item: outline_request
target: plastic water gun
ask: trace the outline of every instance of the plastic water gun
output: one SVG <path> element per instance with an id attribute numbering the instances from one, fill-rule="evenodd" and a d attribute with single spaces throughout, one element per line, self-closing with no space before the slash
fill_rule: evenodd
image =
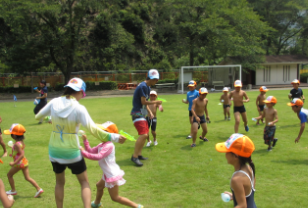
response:
<path id="1" fill-rule="evenodd" d="M 37 87 L 32 88 L 35 90 L 36 90 L 39 88 Z"/>
<path id="2" fill-rule="evenodd" d="M 52 118 L 50 116 L 46 116 L 45 119 L 47 121 L 48 121 Z"/>
<path id="3" fill-rule="evenodd" d="M 166 100 L 158 97 L 157 100 L 159 100 L 163 102 L 168 102 Z"/>
<path id="4" fill-rule="evenodd" d="M 135 138 L 122 130 L 121 131 L 120 129 L 119 134 L 127 138 L 128 140 L 136 142 Z"/>
<path id="5" fill-rule="evenodd" d="M 0 158 L 0 163 L 4 164 L 3 163 L 3 162 Z"/>

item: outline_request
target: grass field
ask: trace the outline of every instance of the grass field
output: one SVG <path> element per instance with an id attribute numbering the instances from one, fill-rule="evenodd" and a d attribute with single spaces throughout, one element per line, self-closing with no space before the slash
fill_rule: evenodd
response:
<path id="1" fill-rule="evenodd" d="M 227 164 L 225 154 L 216 152 L 215 144 L 226 140 L 234 132 L 234 121 L 232 113 L 231 121 L 224 121 L 222 106 L 218 104 L 221 93 L 210 93 L 207 97 L 209 101 L 208 109 L 211 122 L 208 126 L 207 138 L 211 141 L 205 143 L 199 140 L 195 149 L 190 147 L 191 141 L 185 139 L 190 130 L 187 107 L 181 101 L 186 95 L 160 95 L 169 102 L 164 103 L 164 113 L 158 112 L 158 125 L 157 130 L 158 146 L 144 147 L 143 155 L 150 158 L 141 168 L 135 167 L 130 160 L 134 147 L 134 143 L 129 141 L 123 144 L 116 144 L 116 152 L 117 162 L 125 172 L 126 184 L 120 187 L 120 195 L 128 198 L 149 208 L 193 208 L 202 207 L 215 208 L 234 207 L 232 202 L 226 203 L 221 200 L 220 193 L 230 190 L 229 186 L 230 178 L 234 170 L 232 166 Z M 250 119 L 258 115 L 255 103 L 256 98 L 259 92 L 255 91 L 246 92 L 251 101 L 245 104 L 247 112 L 250 130 L 247 134 L 255 143 L 256 149 L 252 156 L 253 161 L 256 167 L 256 187 L 255 200 L 258 207 L 265 208 L 273 208 L 308 207 L 307 194 L 308 190 L 307 181 L 308 150 L 307 129 L 305 130 L 299 143 L 295 145 L 294 140 L 297 136 L 300 128 L 297 116 L 286 104 L 289 90 L 271 90 L 266 95 L 273 95 L 279 100 L 275 107 L 278 111 L 279 122 L 277 124 L 276 136 L 279 140 L 272 152 L 267 152 L 267 146 L 263 144 L 263 131 L 264 125 L 256 126 Z M 41 198 L 33 198 L 36 191 L 23 177 L 21 172 L 14 176 L 18 193 L 14 207 L 44 207 L 48 208 L 55 207 L 54 196 L 55 177 L 48 156 L 48 145 L 51 126 L 46 123 L 38 125 L 33 114 L 34 103 L 18 101 L 16 108 L 12 102 L 1 103 L 0 117 L 4 120 L 1 124 L 2 131 L 9 128 L 12 123 L 21 123 L 27 128 L 25 154 L 29 161 L 30 174 L 45 191 Z M 81 100 L 81 104 L 85 105 L 94 121 L 100 123 L 110 120 L 117 124 L 119 128 L 137 137 L 137 132 L 133 126 L 130 115 L 132 97 L 123 97 L 119 98 L 105 98 L 85 99 Z M 80 195 L 80 187 L 75 176 L 66 169 L 66 181 L 64 207 L 83 207 Z M 94 200 L 96 191 L 95 183 L 101 178 L 102 172 L 96 161 L 86 160 L 90 184 L 92 192 L 92 200 Z M 6 191 L 10 189 L 6 175 L 10 168 L 8 164 L 12 159 L 8 157 L 3 159 L 4 163 L 1 167 L 0 178 L 5 182 Z M 124 207 L 111 201 L 107 190 L 102 201 L 105 208 Z M 88 136 L 92 147 L 100 142 L 92 136 Z M 3 135 L 5 143 L 11 140 L 10 136 Z M 245 133 L 242 122 L 239 133 Z M 198 138 L 202 131 L 198 130 Z"/>

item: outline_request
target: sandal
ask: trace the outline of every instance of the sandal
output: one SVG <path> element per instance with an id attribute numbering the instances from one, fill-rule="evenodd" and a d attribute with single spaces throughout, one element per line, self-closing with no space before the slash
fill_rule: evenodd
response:
<path id="1" fill-rule="evenodd" d="M 92 201 L 91 203 L 91 207 L 94 208 L 98 208 L 102 206 L 102 203 L 96 204 L 95 205 L 95 201 Z"/>

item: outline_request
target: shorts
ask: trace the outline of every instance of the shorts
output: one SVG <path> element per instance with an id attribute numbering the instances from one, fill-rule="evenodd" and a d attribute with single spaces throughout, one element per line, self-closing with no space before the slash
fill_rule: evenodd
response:
<path id="1" fill-rule="evenodd" d="M 148 122 L 147 122 L 146 118 L 139 116 L 132 116 L 132 119 L 135 127 L 138 132 L 138 135 L 142 135 L 150 133 L 149 132 Z"/>
<path id="2" fill-rule="evenodd" d="M 246 112 L 245 106 L 243 106 L 245 105 L 241 106 L 237 107 L 239 106 L 234 106 L 234 113 L 238 112 L 242 113 Z"/>
<path id="3" fill-rule="evenodd" d="M 156 131 L 157 122 L 157 118 L 155 117 L 152 119 L 151 119 L 148 117 L 146 117 L 148 125 L 149 130 L 151 128 L 152 131 Z"/>
<path id="4" fill-rule="evenodd" d="M 198 116 L 200 119 L 200 124 L 205 123 L 206 123 L 206 120 L 204 115 L 200 116 Z M 198 123 L 196 120 L 195 116 L 193 119 L 193 123 L 194 122 Z"/>
<path id="5" fill-rule="evenodd" d="M 230 105 L 223 105 L 223 107 L 224 109 L 230 107 Z"/>
<path id="6" fill-rule="evenodd" d="M 189 117 L 192 117 L 193 115 L 191 110 L 189 110 Z"/>
<path id="7" fill-rule="evenodd" d="M 79 161 L 71 164 L 62 164 L 55 162 L 51 162 L 53 167 L 53 171 L 58 174 L 62 173 L 66 168 L 67 166 L 70 170 L 71 169 L 72 174 L 80 174 L 87 170 L 86 165 L 83 157 L 82 160 Z"/>
<path id="8" fill-rule="evenodd" d="M 274 138 L 276 129 L 276 126 L 266 126 L 264 129 L 264 143 L 268 145 L 270 145 Z"/>
<path id="9" fill-rule="evenodd" d="M 263 111 L 265 106 L 263 105 L 258 105 L 260 109 L 261 113 Z"/>
<path id="10" fill-rule="evenodd" d="M 29 164 L 27 159 L 25 157 L 20 161 L 19 162 L 19 163 L 13 166 L 16 167 L 23 169 L 27 167 L 28 167 Z"/>

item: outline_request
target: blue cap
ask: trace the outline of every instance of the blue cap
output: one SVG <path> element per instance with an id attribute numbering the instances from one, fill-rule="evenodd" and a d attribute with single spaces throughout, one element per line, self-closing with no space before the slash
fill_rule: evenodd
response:
<path id="1" fill-rule="evenodd" d="M 148 72 L 148 78 L 153 79 L 159 79 L 159 72 L 155 69 L 150 69 Z"/>

